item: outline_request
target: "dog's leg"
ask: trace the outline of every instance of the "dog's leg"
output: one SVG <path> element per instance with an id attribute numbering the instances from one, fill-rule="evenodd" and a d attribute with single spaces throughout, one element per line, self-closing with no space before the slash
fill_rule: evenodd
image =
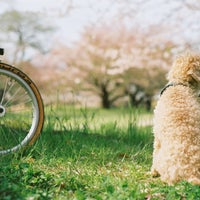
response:
<path id="1" fill-rule="evenodd" d="M 154 177 L 159 177 L 160 175 L 156 169 L 152 166 L 151 171 L 151 175 Z"/>
<path id="2" fill-rule="evenodd" d="M 195 185 L 199 185 L 200 187 L 200 179 L 196 177 L 192 177 L 188 179 L 188 183 L 189 182 Z"/>
<path id="3" fill-rule="evenodd" d="M 160 141 L 159 141 L 157 137 L 156 136 L 154 140 L 154 144 L 153 159 L 153 164 L 151 168 L 151 174 L 153 177 L 157 177 L 160 176 L 160 175 L 156 169 L 157 162 L 156 164 L 157 160 L 156 162 L 158 155 L 158 153 L 161 147 Z"/>

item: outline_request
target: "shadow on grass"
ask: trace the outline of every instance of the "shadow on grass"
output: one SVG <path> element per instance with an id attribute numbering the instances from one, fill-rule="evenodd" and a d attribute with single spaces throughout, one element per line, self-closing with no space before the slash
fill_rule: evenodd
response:
<path id="1" fill-rule="evenodd" d="M 124 159 L 133 159 L 137 162 L 143 162 L 147 164 L 151 162 L 152 145 L 153 141 L 153 135 L 150 127 L 138 127 L 130 125 L 127 129 L 122 129 L 118 128 L 113 124 L 107 124 L 102 127 L 94 132 L 86 128 L 69 130 L 56 130 L 52 129 L 52 126 L 45 128 L 39 139 L 32 149 L 30 149 L 31 153 L 33 157 L 45 157 L 47 160 L 53 158 L 59 158 L 68 159 L 68 158 L 80 160 L 100 163 L 105 165 L 105 162 L 116 161 Z"/>

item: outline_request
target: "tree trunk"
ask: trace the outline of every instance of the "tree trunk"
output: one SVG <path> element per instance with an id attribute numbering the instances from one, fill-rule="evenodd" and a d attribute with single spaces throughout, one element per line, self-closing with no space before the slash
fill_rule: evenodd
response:
<path id="1" fill-rule="evenodd" d="M 137 107 L 136 108 L 141 104 L 142 100 L 142 99 L 137 100 L 136 98 L 136 94 L 129 94 L 131 106 L 133 107 Z"/>
<path id="2" fill-rule="evenodd" d="M 149 95 L 145 100 L 146 110 L 149 111 L 151 110 L 152 104 L 152 99 Z"/>
<path id="3" fill-rule="evenodd" d="M 108 109 L 111 107 L 111 103 L 109 99 L 109 93 L 106 88 L 107 87 L 103 86 L 101 88 L 101 92 L 102 96 L 101 94 L 102 107 Z"/>

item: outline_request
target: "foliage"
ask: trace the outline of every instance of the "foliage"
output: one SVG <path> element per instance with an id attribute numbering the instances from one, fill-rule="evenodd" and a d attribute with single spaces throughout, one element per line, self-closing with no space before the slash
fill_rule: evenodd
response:
<path id="1" fill-rule="evenodd" d="M 0 23 L 2 32 L 1 33 L 4 43 L 5 41 L 7 46 L 9 44 L 8 43 L 12 45 L 12 49 L 14 49 L 12 63 L 18 63 L 22 61 L 26 58 L 27 51 L 31 50 L 28 48 L 30 48 L 42 51 L 49 46 L 45 42 L 45 46 L 43 42 L 44 37 L 47 37 L 47 33 L 51 32 L 53 31 L 53 27 L 45 24 L 45 21 L 44 16 L 42 20 L 41 19 L 42 15 L 41 17 L 38 13 L 30 12 L 19 12 L 15 10 L 11 10 L 4 13 L 0 15 Z M 12 51 L 9 52 L 10 56 Z"/>
<path id="2" fill-rule="evenodd" d="M 166 80 L 165 78 L 166 74 L 166 70 L 162 69 L 158 66 L 157 66 L 146 69 L 145 67 L 141 68 L 132 68 L 128 69 L 125 73 L 125 77 L 126 91 L 130 98 L 130 102 L 133 107 L 141 106 L 141 104 L 144 104 L 147 109 L 147 110 L 151 110 L 153 98 L 158 91 L 166 84 Z"/>
<path id="3" fill-rule="evenodd" d="M 151 200 L 170 199 L 199 199 L 200 190 L 199 186 L 195 186 L 183 181 L 173 186 L 168 186 L 156 178 L 150 177 L 149 170 L 151 165 L 152 143 L 153 139 L 150 126 L 144 127 L 137 126 L 135 120 L 141 116 L 146 115 L 143 111 L 140 112 L 132 110 L 110 110 L 78 109 L 60 106 L 58 108 L 50 107 L 46 109 L 46 121 L 43 133 L 35 145 L 26 150 L 13 155 L 4 156 L 0 158 L 0 195 L 2 200 L 9 199 L 71 199 L 75 200 L 90 199 L 97 199 L 101 200 L 106 199 L 117 199 L 121 200 L 130 199 L 147 199 Z M 120 124 L 110 121 L 117 113 L 123 117 L 128 116 L 128 124 L 124 123 Z M 107 117 L 105 122 L 99 126 L 95 122 L 95 118 L 98 122 L 103 116 Z M 72 122 L 77 120 L 79 116 L 79 124 Z M 60 126 L 57 125 L 60 121 Z"/>
<path id="4" fill-rule="evenodd" d="M 52 175 L 46 174 L 42 171 L 33 169 L 32 165 L 30 163 L 21 161 L 22 162 L 3 165 L 1 165 L 0 186 L 0 193 L 1 199 L 26 199 L 31 197 L 34 199 L 48 199 L 52 197 L 51 195 L 52 191 L 49 191 L 51 187 L 53 187 L 55 183 L 53 178 Z"/>
<path id="5" fill-rule="evenodd" d="M 81 103 L 86 98 L 87 105 L 91 105 L 92 103 L 96 102 L 95 106 L 100 105 L 104 108 L 110 108 L 121 105 L 127 105 L 129 102 L 129 97 L 133 106 L 137 106 L 135 99 L 139 98 L 137 93 L 131 93 L 130 86 L 138 86 L 138 92 L 143 94 L 141 99 L 143 103 L 147 98 L 151 101 L 157 90 L 163 87 L 165 81 L 165 75 L 173 60 L 172 51 L 175 45 L 171 42 L 160 39 L 156 41 L 152 42 L 152 38 L 153 30 L 144 33 L 133 28 L 127 28 L 125 25 L 117 23 L 118 24 L 113 23 L 112 26 L 105 24 L 94 27 L 87 27 L 78 41 L 69 47 L 65 45 L 61 45 L 52 51 L 50 55 L 43 59 L 43 63 L 39 57 L 40 62 L 49 75 L 49 81 L 52 87 L 57 87 L 61 94 L 66 94 L 66 99 L 71 99 L 69 94 L 74 92 L 75 96 Z M 91 96 L 91 100 L 87 99 Z M 138 105 L 142 102 L 138 101 Z"/>
<path id="6" fill-rule="evenodd" d="M 170 60 L 165 58 L 165 56 L 169 57 L 170 53 L 169 49 L 173 48 L 173 44 L 164 41 L 165 44 L 162 43 L 162 47 L 159 43 L 155 43 L 153 47 L 149 40 L 151 33 L 145 34 L 147 33 L 138 32 L 134 29 L 127 29 L 122 23 L 120 28 L 113 23 L 112 28 L 108 25 L 104 25 L 94 28 L 89 28 L 85 30 L 80 41 L 76 46 L 74 50 L 79 57 L 79 59 L 73 58 L 67 60 L 68 65 L 79 69 L 82 76 L 82 82 L 90 89 L 100 97 L 101 101 L 102 107 L 109 108 L 120 98 L 126 95 L 125 89 L 127 85 L 134 84 L 138 85 L 142 88 L 144 93 L 152 98 L 156 91 L 161 86 L 165 79 L 164 76 L 166 72 L 165 66 L 169 64 Z M 155 83 L 155 79 L 162 80 Z"/>

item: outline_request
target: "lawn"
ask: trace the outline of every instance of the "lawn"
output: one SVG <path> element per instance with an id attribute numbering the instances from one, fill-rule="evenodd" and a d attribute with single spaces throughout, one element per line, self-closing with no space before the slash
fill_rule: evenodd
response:
<path id="1" fill-rule="evenodd" d="M 51 199 L 60 200 L 65 199 L 82 200 L 86 199 L 91 200 L 151 200 L 156 199 L 160 200 L 164 199 L 175 200 L 195 200 L 200 199 L 200 187 L 192 185 L 186 182 L 182 182 L 173 186 L 169 186 L 163 183 L 157 178 L 152 178 L 149 172 L 151 166 L 153 137 L 151 123 L 152 114 L 141 110 L 125 109 L 115 109 L 109 110 L 97 109 L 75 108 L 64 106 L 48 106 L 45 111 L 46 115 L 45 124 L 42 134 L 35 144 L 30 148 L 25 151 L 10 155 L 0 157 L 0 199 L 5 200 L 11 199 L 16 200 L 21 200 L 25 199 L 30 200 Z"/>

